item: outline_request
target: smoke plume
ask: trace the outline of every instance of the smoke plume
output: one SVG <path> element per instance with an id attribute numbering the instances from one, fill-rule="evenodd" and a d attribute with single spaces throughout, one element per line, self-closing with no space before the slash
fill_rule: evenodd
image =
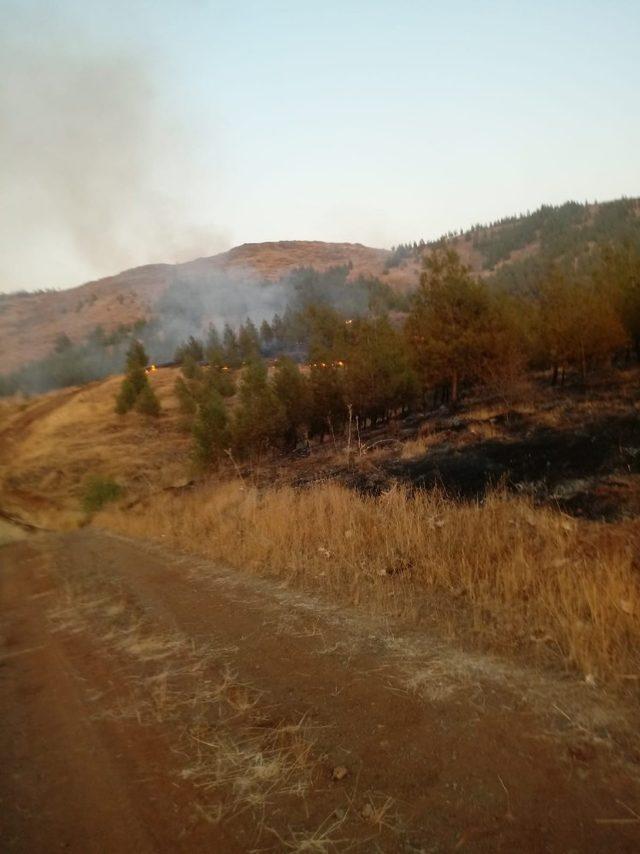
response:
<path id="1" fill-rule="evenodd" d="M 149 59 L 91 44 L 72 43 L 72 34 L 63 40 L 55 29 L 51 38 L 34 12 L 30 21 L 19 15 L 19 5 L 9 3 L 0 38 L 0 180 L 3 198 L 0 207 L 0 292 L 24 288 L 70 285 L 149 261 L 177 261 L 222 250 L 227 241 L 209 222 L 195 221 L 194 203 L 205 184 L 214 180 L 211 174 L 203 174 L 186 154 L 187 146 L 176 119 L 167 115 L 156 91 Z"/>

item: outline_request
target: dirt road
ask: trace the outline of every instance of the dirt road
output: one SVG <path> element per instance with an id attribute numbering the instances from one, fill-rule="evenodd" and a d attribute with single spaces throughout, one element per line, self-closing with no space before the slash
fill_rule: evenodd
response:
<path id="1" fill-rule="evenodd" d="M 31 852 L 266 851 L 424 851 L 628 852 L 640 850 L 640 754 L 634 741 L 638 723 L 591 687 L 514 670 L 485 657 L 464 655 L 424 638 L 396 636 L 376 621 L 335 609 L 277 585 L 153 547 L 85 529 L 74 533 L 34 536 L 0 548 L 0 829 L 2 850 Z"/>

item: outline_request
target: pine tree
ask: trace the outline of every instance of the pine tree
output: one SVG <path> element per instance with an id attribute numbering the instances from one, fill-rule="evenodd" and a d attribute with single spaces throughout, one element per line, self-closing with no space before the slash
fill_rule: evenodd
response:
<path id="1" fill-rule="evenodd" d="M 246 367 L 239 390 L 239 402 L 234 414 L 232 429 L 232 441 L 234 449 L 241 456 L 260 455 L 280 445 L 286 429 L 286 418 L 284 409 L 267 378 L 266 366 L 262 360 L 254 360 Z"/>
<path id="2" fill-rule="evenodd" d="M 174 392 L 178 400 L 179 409 L 181 413 L 188 422 L 195 414 L 197 407 L 196 400 L 190 387 L 182 377 L 177 377 L 174 384 Z"/>
<path id="3" fill-rule="evenodd" d="M 181 363 L 181 371 L 184 377 L 190 380 L 198 379 L 201 374 L 201 369 L 191 352 L 187 352 L 182 356 Z"/>
<path id="4" fill-rule="evenodd" d="M 54 346 L 54 352 L 57 354 L 61 354 L 71 349 L 73 345 L 70 339 L 66 333 L 60 333 L 56 338 Z"/>
<path id="5" fill-rule="evenodd" d="M 228 323 L 224 326 L 223 335 L 224 360 L 226 365 L 230 367 L 238 367 L 241 361 L 238 340 L 235 332 Z"/>
<path id="6" fill-rule="evenodd" d="M 130 377 L 126 376 L 122 381 L 118 395 L 116 397 L 116 413 L 122 415 L 127 412 L 134 406 L 138 393 L 134 387 L 133 383 Z"/>
<path id="7" fill-rule="evenodd" d="M 539 293 L 539 341 L 548 363 L 553 369 L 554 383 L 561 368 L 570 367 L 578 370 L 583 381 L 592 367 L 603 362 L 614 353 L 625 346 L 628 338 L 614 304 L 613 294 L 600 288 L 596 282 L 577 278 L 555 266 L 550 272 Z"/>
<path id="8" fill-rule="evenodd" d="M 206 399 L 199 402 L 192 430 L 193 440 L 193 458 L 197 467 L 202 468 L 210 467 L 221 460 L 229 444 L 228 419 L 226 408 L 220 395 L 214 390 L 209 390 Z"/>
<path id="9" fill-rule="evenodd" d="M 280 345 L 284 344 L 284 326 L 283 321 L 280 315 L 277 312 L 273 317 L 270 325 L 273 336 L 273 341 Z"/>
<path id="10" fill-rule="evenodd" d="M 116 413 L 124 414 L 135 406 L 142 413 L 155 416 L 160 415 L 160 407 L 156 396 L 150 386 L 145 370 L 148 360 L 147 355 L 141 342 L 135 340 L 131 342 L 126 358 L 126 374 L 121 384 L 119 392 L 116 398 Z"/>
<path id="11" fill-rule="evenodd" d="M 308 425 L 311 413 L 311 393 L 308 380 L 301 372 L 298 365 L 291 359 L 287 357 L 282 357 L 278 361 L 272 382 L 273 390 L 283 409 L 284 415 L 284 442 L 289 447 L 294 448 L 304 431 L 304 427 Z"/>
<path id="12" fill-rule="evenodd" d="M 624 326 L 635 351 L 636 359 L 640 362 L 640 249 L 628 240 L 619 246 L 608 246 L 603 249 L 595 272 L 594 283 L 600 292 L 611 294 L 612 302 Z"/>
<path id="13" fill-rule="evenodd" d="M 147 381 L 138 395 L 135 404 L 136 410 L 142 414 L 154 417 L 160 416 L 160 407 L 159 402 L 155 393 Z"/>
<path id="14" fill-rule="evenodd" d="M 136 368 L 145 369 L 148 363 L 148 356 L 142 343 L 135 338 L 131 343 L 127 352 L 126 361 L 126 370 L 129 372 Z"/>
<path id="15" fill-rule="evenodd" d="M 321 361 L 312 364 L 310 371 L 309 382 L 311 393 L 310 431 L 312 435 L 318 436 L 321 442 L 326 434 L 332 431 L 336 432 L 344 425 L 347 415 L 347 406 L 345 402 L 343 385 L 344 379 L 344 370 L 327 360 L 323 365 Z"/>
<path id="16" fill-rule="evenodd" d="M 177 348 L 175 355 L 175 361 L 184 363 L 185 359 L 189 359 L 196 364 L 204 360 L 204 349 L 201 341 L 193 336 L 190 336 L 184 343 Z"/>
<path id="17" fill-rule="evenodd" d="M 380 418 L 386 418 L 393 410 L 410 405 L 417 393 L 417 379 L 410 363 L 409 354 L 404 340 L 392 327 L 387 318 L 377 318 L 371 321 L 359 320 L 353 324 L 349 343 L 345 349 L 345 376 L 344 381 L 346 401 L 353 407 L 353 411 L 363 419 L 371 418 L 372 422 Z"/>
<path id="18" fill-rule="evenodd" d="M 260 355 L 260 341 L 258 332 L 255 326 L 251 320 L 248 318 L 244 325 L 240 326 L 238 337 L 238 345 L 240 356 L 243 361 L 249 361 L 256 358 Z"/>
<path id="19" fill-rule="evenodd" d="M 232 397 L 236 393 L 236 389 L 233 375 L 231 371 L 212 365 L 202 373 L 202 387 L 206 394 L 206 389 L 213 389 L 224 398 Z"/>
<path id="20" fill-rule="evenodd" d="M 205 356 L 210 365 L 215 366 L 222 366 L 224 363 L 224 350 L 221 338 L 217 329 L 213 324 L 210 324 L 207 331 L 207 336 L 205 346 Z"/>
<path id="21" fill-rule="evenodd" d="M 266 319 L 264 319 L 261 324 L 260 329 L 260 339 L 263 345 L 268 348 L 273 342 L 274 338 L 274 332 L 272 327 Z"/>
<path id="22" fill-rule="evenodd" d="M 451 402 L 456 403 L 461 383 L 477 376 L 478 354 L 483 350 L 489 355 L 491 348 L 490 336 L 492 316 L 490 296 L 485 286 L 473 278 L 454 250 L 437 248 L 424 258 L 420 286 L 414 297 L 412 308 L 405 326 L 408 341 L 423 387 L 445 383 L 449 385 Z"/>

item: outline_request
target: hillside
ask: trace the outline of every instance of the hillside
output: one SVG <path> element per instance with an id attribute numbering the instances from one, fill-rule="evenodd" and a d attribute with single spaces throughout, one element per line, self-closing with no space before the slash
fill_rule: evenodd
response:
<path id="1" fill-rule="evenodd" d="M 153 386 L 162 403 L 163 416 L 159 425 L 142 418 L 121 418 L 114 413 L 114 398 L 120 382 L 120 377 L 95 382 L 81 388 L 51 392 L 22 404 L 15 401 L 0 402 L 0 505 L 5 513 L 27 519 L 34 524 L 45 527 L 73 527 L 80 519 L 82 485 L 89 475 L 113 476 L 125 484 L 129 495 L 170 486 L 185 478 L 189 462 L 189 435 L 180 431 L 177 401 L 172 390 L 177 370 L 167 369 L 152 375 Z"/>
<path id="2" fill-rule="evenodd" d="M 120 417 L 113 410 L 119 379 L 114 377 L 80 388 L 58 391 L 23 402 L 16 398 L 0 402 L 0 517 L 52 530 L 72 530 L 93 520 L 85 501 L 93 478 L 118 485 L 118 496 L 93 519 L 97 525 L 206 555 L 233 567 L 268 574 L 283 573 L 303 586 L 320 587 L 328 597 L 354 596 L 354 604 L 375 603 L 377 594 L 407 596 L 407 606 L 414 607 L 416 592 L 436 596 L 464 637 L 473 618 L 483 645 L 510 643 L 538 660 L 540 638 L 554 637 L 553 646 L 543 650 L 556 663 L 615 681 L 622 674 L 637 674 L 638 597 L 636 556 L 640 529 L 639 410 L 638 368 L 603 377 L 585 393 L 580 386 L 553 387 L 541 380 L 508 406 L 496 396 L 468 398 L 453 416 L 438 409 L 359 432 L 357 452 L 344 434 L 310 444 L 307 454 L 277 455 L 255 467 L 244 458 L 225 459 L 220 470 L 197 475 L 191 465 L 193 444 L 183 425 L 174 388 L 177 368 L 163 368 L 149 376 L 163 409 L 158 420 L 132 412 Z M 474 614 L 460 615 L 460 595 L 458 591 Z M 634 675 L 631 685 L 622 676 L 621 689 L 638 690 Z M 597 611 L 591 613 L 593 590 L 599 591 Z"/>
<path id="3" fill-rule="evenodd" d="M 441 485 L 452 495 L 474 500 L 499 484 L 580 517 L 611 520 L 640 519 L 640 471 L 637 450 L 640 444 L 638 368 L 592 380 L 587 395 L 578 385 L 552 388 L 545 380 L 527 385 L 525 397 L 508 410 L 505 401 L 485 394 L 461 404 L 455 416 L 443 415 L 437 410 L 415 415 L 399 426 L 379 425 L 362 431 L 363 452 L 347 466 L 341 433 L 330 443 L 313 440 L 311 456 L 276 456 L 272 465 L 265 461 L 260 477 L 270 484 L 273 478 L 300 485 L 336 480 L 366 493 L 377 493 L 401 483 L 428 489 Z M 123 417 L 115 413 L 114 404 L 122 377 L 114 376 L 79 387 L 58 390 L 26 400 L 16 397 L 0 400 L 0 510 L 42 527 L 74 527 L 83 517 L 82 498 L 88 479 L 94 476 L 113 478 L 123 487 L 127 502 L 142 500 L 158 492 L 178 490 L 195 475 L 192 464 L 192 436 L 185 424 L 174 385 L 180 369 L 168 366 L 148 376 L 162 407 L 162 416 L 156 420 L 133 412 Z"/>
<path id="4" fill-rule="evenodd" d="M 382 249 L 372 249 L 359 244 L 294 241 L 283 241 L 278 243 L 246 244 L 221 254 L 180 264 L 156 264 L 139 267 L 67 290 L 0 295 L 0 373 L 8 373 L 28 362 L 44 358 L 53 348 L 57 335 L 64 332 L 74 342 L 82 341 L 98 325 L 109 333 L 122 324 L 128 325 L 138 320 L 150 318 L 158 301 L 171 285 L 188 285 L 222 273 L 233 280 L 247 281 L 254 285 L 265 280 L 274 282 L 293 268 L 307 266 L 322 270 L 339 265 L 352 264 L 352 277 L 360 275 L 380 276 L 389 253 Z M 401 288 L 407 285 L 407 271 L 402 270 L 390 277 L 390 282 Z"/>
<path id="5" fill-rule="evenodd" d="M 99 326 L 107 334 L 136 322 L 172 316 L 179 304 L 197 311 L 203 292 L 207 293 L 206 310 L 216 322 L 240 322 L 247 314 L 270 315 L 284 307 L 260 285 L 277 282 L 293 268 L 307 267 L 323 270 L 342 265 L 351 265 L 350 282 L 360 277 L 377 278 L 396 292 L 407 292 L 417 285 L 424 252 L 435 243 L 404 244 L 389 251 L 356 244 L 309 241 L 282 241 L 273 243 L 245 244 L 224 253 L 179 264 L 157 264 L 140 267 L 66 290 L 0 296 L 0 374 L 8 374 L 26 364 L 45 358 L 52 350 L 59 335 L 63 333 L 74 343 L 81 343 Z M 477 275 L 513 290 L 524 290 L 535 285 L 552 261 L 589 259 L 595 246 L 628 240 L 640 246 L 640 199 L 623 199 L 601 204 L 567 203 L 558 207 L 544 206 L 537 211 L 443 236 Z"/>
<path id="6" fill-rule="evenodd" d="M 533 212 L 509 217 L 487 224 L 477 224 L 465 231 L 449 233 L 434 243 L 443 242 L 455 248 L 463 261 L 478 276 L 520 290 L 527 287 L 531 279 L 539 275 L 549 263 L 583 261 L 591 255 L 595 247 L 613 243 L 630 242 L 640 247 L 640 198 L 624 198 L 615 201 L 591 204 L 571 202 L 558 206 L 545 205 Z M 388 274 L 402 274 L 409 279 L 417 279 L 423 252 L 435 243 L 403 244 L 393 249 L 385 265 Z"/>

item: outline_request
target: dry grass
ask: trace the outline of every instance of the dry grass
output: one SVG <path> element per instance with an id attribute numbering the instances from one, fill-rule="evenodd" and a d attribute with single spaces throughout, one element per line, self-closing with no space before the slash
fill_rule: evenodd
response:
<path id="1" fill-rule="evenodd" d="M 424 456 L 431 447 L 438 444 L 440 440 L 436 433 L 418 436 L 414 439 L 408 440 L 403 443 L 401 451 L 400 458 L 404 460 L 408 459 L 412 459 Z"/>
<path id="2" fill-rule="evenodd" d="M 26 532 L 19 527 L 4 519 L 0 518 L 0 547 L 20 539 L 24 539 Z"/>
<path id="3" fill-rule="evenodd" d="M 294 854 L 329 854 L 340 846 L 344 847 L 346 843 L 353 842 L 347 838 L 338 838 L 336 835 L 344 823 L 344 817 L 337 820 L 333 814 L 325 819 L 315 831 L 297 831 L 290 829 L 288 838 L 284 838 L 272 828 L 269 828 L 278 840 L 280 850 L 294 852 Z"/>
<path id="4" fill-rule="evenodd" d="M 640 582 L 634 561 L 633 528 L 580 523 L 550 509 L 535 509 L 527 499 L 495 494 L 481 504 L 458 505 L 434 493 L 410 494 L 396 487 L 379 497 L 364 497 L 333 483 L 304 490 L 282 487 L 260 491 L 237 481 L 204 488 L 182 496 L 160 495 L 136 512 L 111 509 L 97 517 L 100 524 L 128 535 L 153 538 L 171 546 L 202 554 L 237 568 L 275 575 L 350 602 L 411 616 L 420 602 L 451 603 L 446 619 L 455 621 L 458 610 L 471 615 L 477 635 L 500 639 L 505 649 L 516 643 L 532 649 L 553 649 L 562 661 L 590 678 L 625 681 L 629 685 L 640 676 Z"/>

